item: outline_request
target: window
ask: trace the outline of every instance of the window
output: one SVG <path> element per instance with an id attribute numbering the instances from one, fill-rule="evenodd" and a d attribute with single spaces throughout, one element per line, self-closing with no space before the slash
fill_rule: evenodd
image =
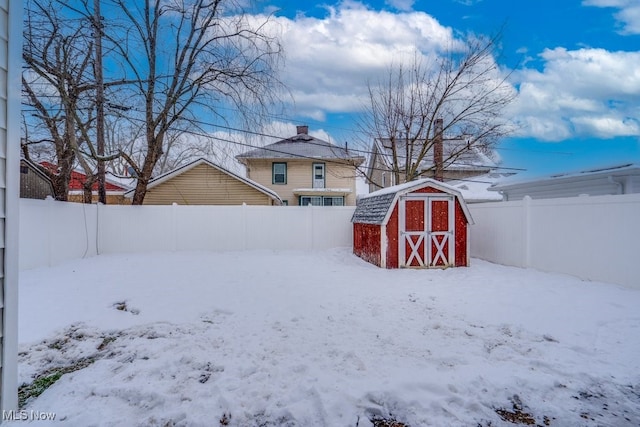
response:
<path id="1" fill-rule="evenodd" d="M 288 200 L 283 200 L 282 203 L 283 206 L 288 206 Z"/>
<path id="2" fill-rule="evenodd" d="M 311 205 L 316 206 L 321 206 L 322 204 L 322 199 L 324 199 L 320 196 L 300 196 L 300 205 L 303 206 Z"/>
<path id="3" fill-rule="evenodd" d="M 29 170 L 28 171 L 28 166 L 24 165 L 20 165 L 20 173 L 23 174 L 28 174 Z"/>
<path id="4" fill-rule="evenodd" d="M 272 165 L 272 184 L 287 184 L 287 163 L 275 163 L 275 161 Z"/>
<path id="5" fill-rule="evenodd" d="M 303 206 L 311 205 L 316 206 L 344 206 L 344 196 L 300 196 L 300 205 Z"/>
<path id="6" fill-rule="evenodd" d="M 313 163 L 313 175 L 312 188 L 325 188 L 325 163 Z"/>

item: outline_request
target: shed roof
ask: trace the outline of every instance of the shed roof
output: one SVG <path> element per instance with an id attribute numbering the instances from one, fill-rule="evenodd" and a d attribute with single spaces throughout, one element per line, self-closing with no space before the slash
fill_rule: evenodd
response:
<path id="1" fill-rule="evenodd" d="M 456 188 L 430 178 L 421 179 L 385 188 L 368 194 L 359 198 L 356 209 L 352 217 L 352 223 L 361 223 L 381 225 L 386 225 L 391 215 L 392 208 L 397 200 L 401 196 L 426 187 L 431 187 L 455 197 L 460 204 L 467 220 L 471 224 L 473 224 L 473 220 L 461 194 Z"/>
<path id="2" fill-rule="evenodd" d="M 202 164 L 205 164 L 218 170 L 248 185 L 265 194 L 269 197 L 278 202 L 278 204 L 282 204 L 282 199 L 274 191 L 254 181 L 236 174 L 202 157 L 191 162 L 159 176 L 149 181 L 146 189 L 151 189 Z M 133 196 L 135 189 L 133 189 L 128 191 L 124 195 L 128 198 L 134 197 Z"/>

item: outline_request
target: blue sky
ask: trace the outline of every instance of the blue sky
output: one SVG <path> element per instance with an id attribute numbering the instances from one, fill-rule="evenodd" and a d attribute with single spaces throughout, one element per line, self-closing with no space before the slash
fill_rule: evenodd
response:
<path id="1" fill-rule="evenodd" d="M 366 80 L 379 77 L 400 52 L 416 47 L 426 54 L 469 32 L 491 35 L 504 26 L 501 44 L 501 54 L 496 60 L 506 73 L 511 72 L 510 82 L 520 93 L 506 113 L 518 126 L 518 131 L 502 142 L 497 149 L 504 167 L 527 169 L 525 175 L 539 175 L 630 162 L 640 162 L 640 0 L 448 0 L 326 1 L 271 0 L 260 3 L 265 11 L 275 10 L 276 21 L 280 24 L 286 55 L 283 79 L 290 89 L 296 103 L 282 121 L 280 134 L 296 124 L 308 124 L 311 131 L 339 143 L 353 139 L 356 118 L 366 100 Z"/>

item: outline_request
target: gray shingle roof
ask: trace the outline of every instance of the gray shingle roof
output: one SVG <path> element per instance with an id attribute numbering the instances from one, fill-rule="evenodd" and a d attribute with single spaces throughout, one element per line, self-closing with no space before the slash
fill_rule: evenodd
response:
<path id="1" fill-rule="evenodd" d="M 258 148 L 236 156 L 237 160 L 250 159 L 292 159 L 301 158 L 353 160 L 361 163 L 364 158 L 343 148 L 306 134 L 298 134 L 298 135 Z"/>
<path id="2" fill-rule="evenodd" d="M 396 193 L 394 192 L 372 197 L 363 198 L 358 200 L 356 209 L 352 217 L 352 223 L 382 224 L 387 213 L 395 197 Z"/>
<path id="3" fill-rule="evenodd" d="M 458 200 L 466 218 L 469 223 L 473 225 L 473 220 L 459 190 L 452 186 L 429 178 L 423 178 L 418 180 L 412 181 L 381 189 L 377 191 L 361 197 L 357 200 L 357 206 L 352 217 L 352 223 L 360 223 L 380 225 L 384 224 L 393 203 L 397 196 L 412 192 L 425 187 L 432 187 L 440 191 L 454 196 Z"/>

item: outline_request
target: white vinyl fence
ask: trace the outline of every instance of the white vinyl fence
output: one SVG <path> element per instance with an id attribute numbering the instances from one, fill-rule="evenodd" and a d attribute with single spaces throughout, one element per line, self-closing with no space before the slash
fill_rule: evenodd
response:
<path id="1" fill-rule="evenodd" d="M 161 251 L 204 250 L 216 251 L 257 249 L 310 250 L 352 246 L 353 234 L 350 219 L 355 207 L 196 206 L 137 206 L 93 205 L 21 199 L 20 208 L 20 269 L 55 265 L 67 260 L 112 253 Z M 476 224 L 471 227 L 471 256 L 502 264 L 569 274 L 586 279 L 640 287 L 640 194 L 484 203 L 468 205 Z"/>
<path id="2" fill-rule="evenodd" d="M 529 267 L 545 271 L 570 274 L 584 279 L 622 284 L 629 286 L 640 287 L 640 194 L 532 200 L 528 197 L 520 201 L 474 204 L 468 205 L 475 222 L 471 229 L 471 256 L 497 263 L 521 267 Z"/>
<path id="3" fill-rule="evenodd" d="M 20 269 L 27 269 L 44 266 L 52 266 L 70 260 L 97 255 L 96 239 L 97 223 L 97 205 L 58 202 L 51 199 L 46 200 L 20 199 L 19 248 L 19 261 Z"/>
<path id="4" fill-rule="evenodd" d="M 43 266 L 52 266 L 68 260 L 103 254 L 132 252 L 199 250 L 222 251 L 226 250 L 271 249 L 313 250 L 352 246 L 353 236 L 350 220 L 355 207 L 222 206 L 143 206 L 89 205 L 74 203 L 21 199 L 20 238 L 20 269 L 28 269 Z"/>

